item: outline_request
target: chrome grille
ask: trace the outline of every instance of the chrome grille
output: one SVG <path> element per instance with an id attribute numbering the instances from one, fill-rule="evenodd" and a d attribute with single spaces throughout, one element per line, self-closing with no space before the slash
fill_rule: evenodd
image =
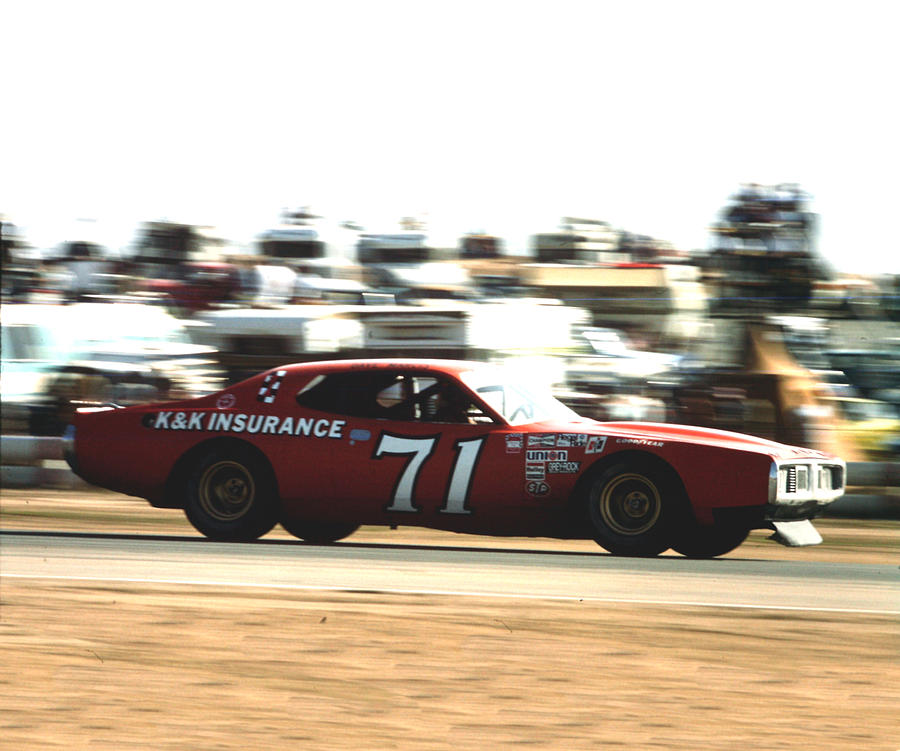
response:
<path id="1" fill-rule="evenodd" d="M 816 462 L 799 462 L 795 464 L 786 464 L 779 467 L 777 474 L 777 491 L 778 497 L 790 498 L 793 502 L 800 499 L 814 499 L 824 497 L 834 499 L 842 494 L 844 482 L 844 466 L 833 464 L 820 464 Z"/>
<path id="2" fill-rule="evenodd" d="M 797 466 L 791 466 L 786 469 L 785 491 L 789 493 L 794 493 L 798 490 L 797 483 Z"/>

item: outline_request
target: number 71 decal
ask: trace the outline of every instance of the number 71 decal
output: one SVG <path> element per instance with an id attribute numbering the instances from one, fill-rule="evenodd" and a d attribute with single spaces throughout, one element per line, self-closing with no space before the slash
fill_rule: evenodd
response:
<path id="1" fill-rule="evenodd" d="M 391 503 L 385 510 L 416 513 L 422 510 L 414 504 L 415 488 L 421 469 L 434 451 L 440 436 L 422 437 L 405 437 L 385 432 L 381 434 L 372 458 L 379 459 L 385 455 L 409 456 L 394 488 Z M 482 436 L 478 438 L 455 441 L 454 448 L 456 454 L 444 498 L 444 504 L 440 509 L 440 513 L 469 514 L 473 512 L 466 506 L 475 468 L 486 437 Z"/>

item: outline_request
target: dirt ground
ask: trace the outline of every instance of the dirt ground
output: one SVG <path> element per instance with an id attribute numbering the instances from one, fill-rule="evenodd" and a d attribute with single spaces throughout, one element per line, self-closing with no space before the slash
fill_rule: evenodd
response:
<path id="1" fill-rule="evenodd" d="M 504 600 L 429 596 L 229 590 L 198 587 L 1 580 L 0 598 L 0 736 L 2 749 L 481 749 L 525 747 L 543 749 L 807 749 L 825 750 L 900 749 L 900 667 L 900 624 L 889 616 Z M 141 502 L 106 493 L 4 490 L 0 496 L 0 526 L 9 529 L 195 534 L 179 512 L 153 510 Z M 817 522 L 826 543 L 802 550 L 781 548 L 757 533 L 731 556 L 855 562 L 900 561 L 900 523 L 841 520 Z M 410 529 L 394 531 L 362 529 L 352 541 L 590 550 L 593 543 L 483 539 Z"/>

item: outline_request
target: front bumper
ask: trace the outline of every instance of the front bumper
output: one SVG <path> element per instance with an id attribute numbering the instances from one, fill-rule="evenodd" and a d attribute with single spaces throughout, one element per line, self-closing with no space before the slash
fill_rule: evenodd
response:
<path id="1" fill-rule="evenodd" d="M 766 520 L 792 520 L 816 518 L 826 506 L 844 495 L 846 478 L 846 464 L 840 459 L 792 459 L 773 461 L 770 469 L 769 484 L 769 496 L 765 514 Z"/>

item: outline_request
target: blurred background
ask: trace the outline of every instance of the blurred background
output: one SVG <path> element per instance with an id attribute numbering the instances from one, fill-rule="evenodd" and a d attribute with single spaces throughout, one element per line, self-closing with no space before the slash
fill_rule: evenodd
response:
<path id="1" fill-rule="evenodd" d="M 881 4 L 861 2 L 852 16 L 812 3 L 757 3 L 751 8 L 701 2 L 620 4 L 564 2 L 545 8 L 502 2 L 434 7 L 409 2 L 259 3 L 197 3 L 7 2 L 0 46 L 6 114 L 0 119 L 2 246 L 2 435 L 60 436 L 76 406 L 94 403 L 130 404 L 200 395 L 284 362 L 367 356 L 445 357 L 517 363 L 585 417 L 699 424 L 834 451 L 849 461 L 881 461 L 900 457 L 900 252 L 895 228 L 898 114 L 889 95 L 898 55 Z"/>

